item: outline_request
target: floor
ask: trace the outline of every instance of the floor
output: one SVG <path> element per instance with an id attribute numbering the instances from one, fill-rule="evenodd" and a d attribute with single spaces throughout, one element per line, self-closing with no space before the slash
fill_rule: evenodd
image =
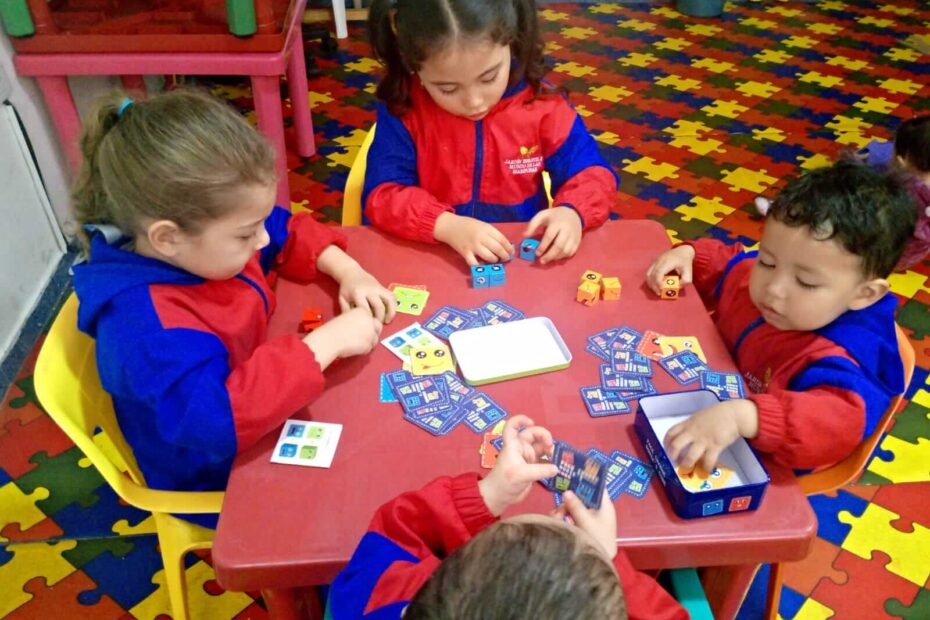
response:
<path id="1" fill-rule="evenodd" d="M 930 111 L 930 60 L 904 43 L 930 26 L 930 6 L 918 0 L 880 2 L 825 0 L 817 4 L 771 2 L 730 5 L 722 20 L 693 20 L 677 14 L 668 4 L 546 4 L 540 12 L 554 69 L 550 80 L 565 87 L 623 181 L 616 217 L 656 219 L 664 224 L 673 240 L 707 236 L 750 243 L 759 238 L 760 222 L 750 203 L 757 194 L 772 196 L 790 172 L 820 165 L 844 149 L 856 149 L 873 138 L 888 139 L 901 119 Z M 122 505 L 40 408 L 32 388 L 33 350 L 0 407 L 0 618 L 155 618 L 169 612 L 159 558 L 148 515 Z M 783 618 L 930 618 L 930 306 L 930 260 L 915 269 L 891 278 L 900 306 L 898 318 L 914 345 L 919 365 L 902 411 L 859 482 L 834 495 L 811 498 L 821 525 L 810 558 L 789 568 L 780 610 Z M 372 94 L 378 65 L 367 55 L 362 27 L 356 24 L 336 57 L 318 61 L 324 73 L 309 83 L 319 155 L 308 160 L 289 154 L 294 211 L 311 209 L 322 221 L 339 222 L 343 183 L 365 132 L 373 121 Z M 214 580 L 208 556 L 189 558 L 190 599 L 196 618 L 265 618 L 260 601 L 247 594 L 222 592 Z M 250 110 L 249 92 L 243 85 L 214 85 L 215 92 Z M 741 617 L 759 618 L 760 588 L 752 590 Z"/>

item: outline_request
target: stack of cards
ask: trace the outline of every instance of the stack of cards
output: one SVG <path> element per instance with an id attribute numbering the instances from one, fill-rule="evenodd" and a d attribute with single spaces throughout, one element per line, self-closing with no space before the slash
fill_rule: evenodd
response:
<path id="1" fill-rule="evenodd" d="M 521 311 L 500 300 L 491 300 L 478 308 L 464 309 L 453 306 L 443 306 L 423 324 L 423 328 L 440 338 L 448 339 L 451 334 L 460 330 L 525 319 L 526 315 Z"/>
<path id="2" fill-rule="evenodd" d="M 479 452 L 481 459 L 481 467 L 487 469 L 493 468 L 496 462 L 499 453 L 503 446 L 503 441 L 502 434 L 505 421 L 502 420 L 495 425 L 493 429 L 484 433 L 482 443 Z"/>
<path id="3" fill-rule="evenodd" d="M 562 491 L 569 490 L 575 492 L 589 508 L 599 508 L 600 500 L 596 504 L 585 501 L 595 492 L 599 498 L 606 488 L 611 501 L 616 501 L 624 492 L 640 499 L 645 495 L 654 474 L 651 466 L 636 458 L 617 450 L 607 454 L 595 448 L 591 448 L 584 455 L 561 442 L 555 441 L 556 446 L 553 456 L 553 462 L 560 467 L 560 473 L 555 477 L 542 482 L 545 487 L 554 492 L 555 506 L 562 505 Z M 603 480 L 595 480 L 589 477 L 588 482 L 572 488 L 572 480 L 565 489 L 559 487 L 559 480 L 563 488 L 566 484 L 563 469 L 564 463 L 559 460 L 571 459 L 576 469 L 581 468 L 593 473 L 594 467 L 591 462 L 599 465 L 598 476 L 603 475 Z M 565 471 L 569 471 L 569 467 L 564 467 Z"/>
<path id="4" fill-rule="evenodd" d="M 400 331 L 387 337 L 380 342 L 384 346 L 405 363 L 410 363 L 409 354 L 411 348 L 420 348 L 444 346 L 442 342 L 436 338 L 430 333 L 424 330 L 418 322 L 414 323 Z"/>
<path id="5" fill-rule="evenodd" d="M 561 504 L 561 493 L 569 490 L 575 493 L 588 508 L 596 509 L 600 508 L 602 498 L 606 485 L 608 463 L 598 455 L 587 454 L 577 450 L 562 442 L 556 442 L 551 462 L 558 467 L 558 472 L 554 477 L 544 481 L 544 485 L 556 494 L 556 505 Z"/>
<path id="6" fill-rule="evenodd" d="M 474 432 L 479 433 L 485 432 L 507 416 L 507 412 L 489 396 L 465 384 L 457 375 L 448 371 L 436 376 L 415 376 L 403 370 L 383 374 L 385 379 L 404 411 L 405 419 L 436 436 L 446 435 L 462 422 Z"/>

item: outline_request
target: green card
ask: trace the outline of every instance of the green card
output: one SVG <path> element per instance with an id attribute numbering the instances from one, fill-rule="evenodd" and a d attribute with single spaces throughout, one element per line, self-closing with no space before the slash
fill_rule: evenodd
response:
<path id="1" fill-rule="evenodd" d="M 429 291 L 398 286 L 393 289 L 397 305 L 396 311 L 402 313 L 419 316 L 425 308 L 429 295 Z"/>

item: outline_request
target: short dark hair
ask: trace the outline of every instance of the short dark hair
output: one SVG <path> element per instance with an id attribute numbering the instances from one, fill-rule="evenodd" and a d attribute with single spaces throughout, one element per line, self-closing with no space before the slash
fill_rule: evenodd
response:
<path id="1" fill-rule="evenodd" d="M 861 257 L 863 274 L 867 277 L 885 277 L 892 272 L 915 228 L 917 211 L 903 178 L 896 173 L 872 168 L 850 157 L 845 156 L 832 165 L 807 171 L 790 181 L 774 200 L 767 216 L 791 227 L 807 226 L 818 239 L 835 239 L 849 252 Z"/>
<path id="2" fill-rule="evenodd" d="M 619 580 L 608 560 L 593 547 L 582 542 L 567 528 L 555 523 L 517 523 L 502 521 L 484 530 L 449 556 L 416 594 L 404 614 L 404 619 L 455 620 L 515 620 L 519 619 L 558 620 L 565 618 L 590 618 L 621 620 L 627 618 L 625 601 Z"/>
<path id="3" fill-rule="evenodd" d="M 375 58 L 385 66 L 385 73 L 378 85 L 376 93 L 394 115 L 402 115 L 410 106 L 411 73 L 419 70 L 423 62 L 457 37 L 468 39 L 488 38 L 494 43 L 510 46 L 512 55 L 510 85 L 525 79 L 536 95 L 542 91 L 542 79 L 548 70 L 544 62 L 543 47 L 534 0 L 373 0 L 369 9 L 369 39 Z"/>
<path id="4" fill-rule="evenodd" d="M 895 133 L 894 144 L 895 154 L 903 159 L 912 167 L 922 173 L 930 173 L 930 115 L 924 115 L 909 119 L 901 123 Z"/>

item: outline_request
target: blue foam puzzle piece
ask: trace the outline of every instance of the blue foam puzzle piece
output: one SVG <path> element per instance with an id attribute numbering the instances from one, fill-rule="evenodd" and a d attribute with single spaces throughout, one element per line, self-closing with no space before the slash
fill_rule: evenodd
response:
<path id="1" fill-rule="evenodd" d="M 858 517 L 862 515 L 869 502 L 847 491 L 839 490 L 836 496 L 820 495 L 809 496 L 809 500 L 818 517 L 818 536 L 841 548 L 843 542 L 851 530 L 851 525 L 839 521 L 838 516 L 839 512 L 845 510 Z"/>

